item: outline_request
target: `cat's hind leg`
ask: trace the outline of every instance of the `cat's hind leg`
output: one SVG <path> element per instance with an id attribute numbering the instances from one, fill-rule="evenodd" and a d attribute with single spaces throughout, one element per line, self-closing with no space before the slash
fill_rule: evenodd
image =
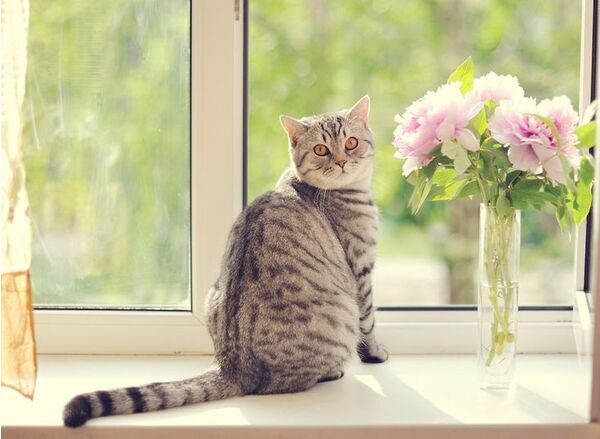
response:
<path id="1" fill-rule="evenodd" d="M 289 374 L 286 373 L 272 376 L 269 385 L 257 391 L 256 393 L 265 394 L 298 393 L 310 389 L 319 381 L 319 377 L 314 375 L 296 374 L 291 373 Z"/>
<path id="2" fill-rule="evenodd" d="M 333 381 L 340 379 L 344 376 L 344 371 L 341 369 L 335 369 L 324 375 L 319 378 L 318 382 L 320 383 L 324 382 Z"/>

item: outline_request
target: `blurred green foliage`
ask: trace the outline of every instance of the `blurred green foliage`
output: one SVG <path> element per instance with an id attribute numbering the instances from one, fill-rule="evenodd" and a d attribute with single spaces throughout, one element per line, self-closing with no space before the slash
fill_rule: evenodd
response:
<path id="1" fill-rule="evenodd" d="M 24 108 L 24 146 L 35 233 L 33 268 L 34 299 L 37 304 L 84 304 L 189 306 L 189 111 L 189 2 L 182 0 L 52 0 L 31 0 L 27 93 Z M 406 202 L 411 189 L 401 176 L 401 162 L 392 157 L 393 116 L 427 91 L 444 82 L 449 72 L 468 55 L 472 55 L 480 75 L 490 70 L 517 75 L 528 94 L 539 98 L 566 93 L 577 104 L 579 76 L 580 3 L 569 0 L 277 0 L 250 0 L 250 108 L 249 199 L 272 187 L 288 162 L 287 141 L 278 121 L 279 113 L 301 116 L 348 107 L 367 92 L 372 98 L 371 125 L 379 145 L 374 185 L 383 220 L 380 252 L 384 257 L 422 255 L 452 261 L 440 242 L 453 242 L 452 203 L 428 203 L 417 218 L 409 214 Z M 524 265 L 536 263 L 534 257 L 558 257 L 570 263 L 573 249 L 546 214 L 523 215 Z"/>
<path id="2" fill-rule="evenodd" d="M 273 186 L 288 163 L 287 140 L 278 122 L 278 115 L 282 113 L 297 117 L 349 107 L 364 94 L 369 94 L 372 102 L 370 124 L 379 145 L 374 180 L 375 197 L 384 220 L 378 253 L 384 257 L 419 254 L 452 260 L 454 231 L 449 225 L 454 203 L 427 203 L 418 217 L 411 215 L 407 203 L 412 187 L 401 177 L 401 162 L 393 157 L 392 139 L 395 126 L 393 117 L 426 92 L 444 84 L 449 73 L 469 55 L 473 57 L 477 76 L 493 71 L 517 76 L 528 94 L 539 99 L 564 94 L 570 97 L 576 109 L 578 104 L 581 4 L 570 0 L 293 0 L 278 1 L 250 0 L 250 29 L 249 200 Z M 566 264 L 572 264 L 573 246 L 566 236 L 561 236 L 551 216 L 541 213 L 526 213 L 523 217 L 523 266 L 535 265 L 539 257 L 561 258 Z M 473 216 L 464 220 L 477 222 L 477 210 Z M 474 297 L 468 295 L 460 300 L 472 302 Z"/>
<path id="3" fill-rule="evenodd" d="M 24 146 L 28 186 L 34 221 L 34 254 L 32 265 L 34 300 L 37 304 L 148 305 L 189 306 L 189 144 L 190 139 L 189 122 L 189 5 L 187 1 L 137 0 L 120 1 L 70 0 L 31 0 L 27 89 L 24 107 Z"/>

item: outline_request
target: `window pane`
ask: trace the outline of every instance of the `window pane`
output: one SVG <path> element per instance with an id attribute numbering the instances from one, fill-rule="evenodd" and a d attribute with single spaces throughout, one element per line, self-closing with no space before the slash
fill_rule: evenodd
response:
<path id="1" fill-rule="evenodd" d="M 291 0 L 277 2 L 254 0 L 250 9 L 250 98 L 249 197 L 250 201 L 274 185 L 288 161 L 287 142 L 277 118 L 280 113 L 301 116 L 349 107 L 366 92 L 372 97 L 371 125 L 378 143 L 378 151 L 374 182 L 375 197 L 381 211 L 382 222 L 375 275 L 375 299 L 378 305 L 422 305 L 471 304 L 476 302 L 474 278 L 477 260 L 478 206 L 476 202 L 460 201 L 428 203 L 418 216 L 412 216 L 406 205 L 412 187 L 401 178 L 401 162 L 392 157 L 393 117 L 426 92 L 445 82 L 449 73 L 469 55 L 473 56 L 478 75 L 491 71 L 517 75 L 528 94 L 539 99 L 562 94 L 569 96 L 577 109 L 578 101 L 581 5 L 569 0 L 525 0 L 521 1 L 467 0 L 448 1 L 394 0 L 347 1 Z M 521 304 L 570 304 L 574 285 L 574 244 L 560 232 L 551 213 L 525 212 L 522 217 Z"/>
<path id="2" fill-rule="evenodd" d="M 27 93 L 24 108 L 27 120 L 24 129 L 26 163 L 35 234 L 32 274 L 35 303 L 39 305 L 78 305 L 190 307 L 190 99 L 190 6 L 187 0 L 170 1 L 154 0 L 77 0 L 35 1 L 31 2 Z"/>

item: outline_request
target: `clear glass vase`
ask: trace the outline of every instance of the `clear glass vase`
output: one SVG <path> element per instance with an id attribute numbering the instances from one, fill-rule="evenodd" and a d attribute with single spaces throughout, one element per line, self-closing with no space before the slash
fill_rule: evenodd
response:
<path id="1" fill-rule="evenodd" d="M 520 210 L 507 209 L 499 214 L 496 208 L 481 204 L 480 208 L 478 316 L 479 320 L 479 344 L 478 363 L 480 388 L 507 388 L 511 386 L 514 376 L 517 336 L 518 282 L 520 247 Z"/>

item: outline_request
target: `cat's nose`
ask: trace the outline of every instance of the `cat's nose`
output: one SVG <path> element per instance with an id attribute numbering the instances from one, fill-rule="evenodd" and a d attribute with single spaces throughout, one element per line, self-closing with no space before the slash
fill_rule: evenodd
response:
<path id="1" fill-rule="evenodd" d="M 344 167 L 347 162 L 347 160 L 339 160 L 334 162 L 343 169 Z"/>

